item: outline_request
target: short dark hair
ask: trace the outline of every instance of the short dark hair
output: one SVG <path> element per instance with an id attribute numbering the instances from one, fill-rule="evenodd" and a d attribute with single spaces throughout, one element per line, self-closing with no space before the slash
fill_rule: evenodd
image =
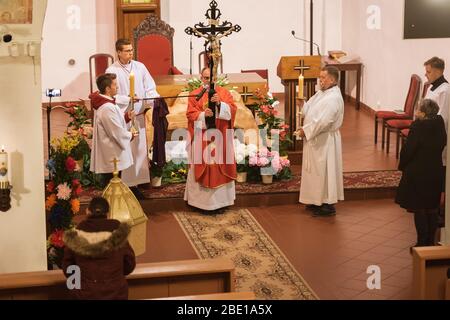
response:
<path id="1" fill-rule="evenodd" d="M 419 107 L 419 110 L 424 113 L 426 118 L 435 118 L 438 114 L 440 109 L 437 103 L 434 101 L 430 99 L 426 99 L 422 101 Z"/>
<path id="2" fill-rule="evenodd" d="M 97 86 L 101 94 L 105 94 L 106 92 L 106 88 L 111 86 L 113 82 L 117 77 L 116 74 L 107 73 L 107 74 L 100 75 L 96 80 Z"/>
<path id="3" fill-rule="evenodd" d="M 130 41 L 130 40 L 122 38 L 123 39 L 118 39 L 116 42 L 115 46 L 116 48 L 116 52 L 121 51 L 123 50 L 123 46 L 129 45 L 133 44 Z"/>
<path id="4" fill-rule="evenodd" d="M 110 210 L 110 207 L 108 202 L 105 198 L 101 197 L 94 197 L 91 201 L 88 207 L 88 208 L 90 212 L 93 217 L 106 217 Z"/>
<path id="5" fill-rule="evenodd" d="M 445 61 L 442 59 L 438 57 L 433 57 L 425 62 L 424 65 L 425 66 L 429 65 L 430 66 L 435 69 L 441 70 L 444 71 L 445 69 Z"/>
<path id="6" fill-rule="evenodd" d="M 339 81 L 339 77 L 340 73 L 338 69 L 336 67 L 332 66 L 326 66 L 322 68 L 322 71 L 326 71 L 331 77 L 335 79 L 336 83 L 337 82 Z"/>

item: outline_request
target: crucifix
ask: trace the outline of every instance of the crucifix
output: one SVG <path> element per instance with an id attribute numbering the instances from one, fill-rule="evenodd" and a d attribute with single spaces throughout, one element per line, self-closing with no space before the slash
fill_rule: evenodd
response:
<path id="1" fill-rule="evenodd" d="M 249 98 L 249 97 L 253 97 L 254 93 L 250 92 L 248 87 L 246 86 L 243 87 L 243 92 L 240 93 L 241 96 L 243 100 L 244 104 L 246 104 Z"/>
<path id="2" fill-rule="evenodd" d="M 214 0 L 212 0 L 206 13 L 207 23 L 206 25 L 201 22 L 192 27 L 186 28 L 185 32 L 189 35 L 193 35 L 199 38 L 205 38 L 205 50 L 209 58 L 209 66 L 211 73 L 209 89 L 209 106 L 213 113 L 214 116 L 206 119 L 208 129 L 215 128 L 216 110 L 216 105 L 211 100 L 215 93 L 214 87 L 217 80 L 217 75 L 218 67 L 222 55 L 221 50 L 221 43 L 220 39 L 228 36 L 234 32 L 240 32 L 242 28 L 238 25 L 234 25 L 230 22 L 224 21 L 221 25 L 220 21 L 221 13 L 218 8 L 218 3 Z"/>

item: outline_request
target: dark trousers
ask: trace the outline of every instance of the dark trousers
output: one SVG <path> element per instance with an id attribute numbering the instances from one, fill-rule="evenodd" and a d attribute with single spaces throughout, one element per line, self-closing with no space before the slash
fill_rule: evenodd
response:
<path id="1" fill-rule="evenodd" d="M 435 240 L 436 232 L 438 228 L 438 210 L 425 210 L 414 213 L 414 217 L 415 225 L 417 233 L 417 242 L 416 246 L 435 246 Z"/>

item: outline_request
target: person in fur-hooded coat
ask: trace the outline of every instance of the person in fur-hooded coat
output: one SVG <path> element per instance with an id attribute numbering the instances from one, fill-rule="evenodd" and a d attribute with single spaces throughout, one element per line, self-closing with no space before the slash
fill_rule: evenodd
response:
<path id="1" fill-rule="evenodd" d="M 65 232 L 64 237 L 65 249 L 63 263 L 63 270 L 67 278 L 71 276 L 67 271 L 68 266 L 79 266 L 81 273 L 81 290 L 72 289 L 72 298 L 80 300 L 128 300 L 128 285 L 125 277 L 134 270 L 136 264 L 134 252 L 129 243 L 128 238 L 131 228 L 128 224 L 106 218 L 109 211 L 109 203 L 103 198 L 94 198 L 91 202 L 88 209 L 88 218 L 80 223 L 76 228 Z"/>

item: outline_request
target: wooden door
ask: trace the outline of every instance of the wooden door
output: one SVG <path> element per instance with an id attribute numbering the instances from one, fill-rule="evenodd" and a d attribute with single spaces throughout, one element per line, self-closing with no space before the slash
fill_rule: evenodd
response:
<path id="1" fill-rule="evenodd" d="M 155 14 L 160 18 L 160 0 L 116 0 L 117 12 L 117 34 L 118 38 L 126 38 L 133 42 L 133 29 L 137 26 L 151 13 Z"/>

